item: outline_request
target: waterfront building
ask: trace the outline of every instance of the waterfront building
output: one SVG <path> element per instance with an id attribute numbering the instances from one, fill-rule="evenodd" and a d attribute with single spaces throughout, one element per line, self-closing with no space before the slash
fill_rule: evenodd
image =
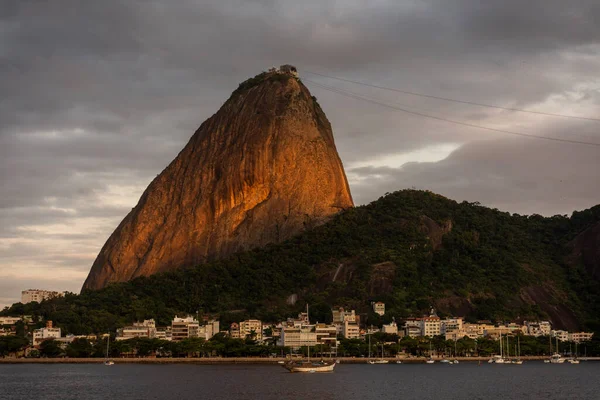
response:
<path id="1" fill-rule="evenodd" d="M 278 343 L 279 346 L 283 346 L 290 347 L 294 349 L 297 349 L 303 346 L 315 346 L 317 343 L 317 335 L 313 325 L 302 325 L 300 326 L 283 326 L 282 328 L 280 337 Z"/>
<path id="2" fill-rule="evenodd" d="M 171 325 L 166 327 L 162 327 L 156 328 L 155 337 L 156 339 L 171 341 L 172 339 L 172 329 Z"/>
<path id="3" fill-rule="evenodd" d="M 383 316 L 385 313 L 385 304 L 382 302 L 373 302 L 372 304 L 373 310 L 375 313 L 381 316 Z"/>
<path id="4" fill-rule="evenodd" d="M 337 347 L 337 330 L 336 326 L 320 323 L 315 325 L 316 340 L 318 344 L 324 344 L 328 345 L 332 347 Z"/>
<path id="5" fill-rule="evenodd" d="M 0 337 L 3 336 L 11 336 L 15 335 L 15 331 L 13 329 L 7 328 L 0 328 Z"/>
<path id="6" fill-rule="evenodd" d="M 436 315 L 429 315 L 431 316 L 421 318 L 420 320 L 421 336 L 431 337 L 436 336 L 441 334 L 441 325 L 440 318 Z"/>
<path id="7" fill-rule="evenodd" d="M 236 323 L 238 322 L 234 322 L 230 325 L 229 334 L 229 335 L 231 338 L 238 339 L 240 338 L 240 324 Z"/>
<path id="8" fill-rule="evenodd" d="M 421 324 L 420 319 L 416 318 L 408 318 L 405 322 L 404 327 L 405 335 L 409 337 L 417 337 L 422 336 L 421 331 Z"/>
<path id="9" fill-rule="evenodd" d="M 564 330 L 552 330 L 551 332 L 551 336 L 556 338 L 560 341 L 565 341 L 563 342 L 569 341 L 569 332 Z"/>
<path id="10" fill-rule="evenodd" d="M 585 341 L 589 341 L 593 338 L 593 333 L 591 332 L 575 332 L 569 334 L 569 340 L 573 342 L 580 343 Z"/>
<path id="11" fill-rule="evenodd" d="M 459 317 L 455 318 L 448 318 L 441 320 L 440 321 L 440 333 L 441 335 L 445 335 L 447 331 L 459 331 L 463 329 L 463 319 L 462 317 Z"/>
<path id="12" fill-rule="evenodd" d="M 180 318 L 176 316 L 172 321 L 171 329 L 172 335 L 172 340 L 176 342 L 188 338 L 193 338 L 199 336 L 199 324 L 197 320 L 190 316 L 184 318 Z"/>
<path id="13" fill-rule="evenodd" d="M 551 334 L 552 328 L 550 321 L 537 321 L 533 322 L 529 321 L 523 321 L 526 328 L 526 334 L 528 335 L 537 337 L 542 336 L 546 336 Z"/>
<path id="14" fill-rule="evenodd" d="M 353 322 L 347 321 L 345 321 L 341 327 L 342 327 L 341 333 L 344 338 L 349 339 L 356 339 L 360 338 L 360 330 L 359 325 Z"/>
<path id="15" fill-rule="evenodd" d="M 32 302 L 40 302 L 50 299 L 64 296 L 64 292 L 51 291 L 45 290 L 33 289 L 30 289 L 22 291 L 21 296 L 21 303 L 26 304 Z"/>
<path id="16" fill-rule="evenodd" d="M 198 327 L 197 337 L 207 340 L 211 339 L 215 335 L 220 332 L 220 324 L 218 320 L 210 319 L 205 322 L 205 324 Z"/>
<path id="17" fill-rule="evenodd" d="M 46 321 L 46 327 L 34 330 L 33 335 L 33 346 L 39 346 L 44 340 L 53 339 L 59 339 L 61 336 L 61 329 L 53 327 L 53 321 Z"/>
<path id="18" fill-rule="evenodd" d="M 398 328 L 396 323 L 394 319 L 390 324 L 384 324 L 382 327 L 382 329 L 383 333 L 392 334 L 398 334 Z"/>
<path id="19" fill-rule="evenodd" d="M 332 309 L 333 321 L 331 322 L 335 325 L 342 325 L 346 321 L 353 323 L 357 323 L 357 315 L 355 314 L 355 310 L 347 311 L 342 307 L 336 309 Z"/>
<path id="20" fill-rule="evenodd" d="M 117 335 L 116 340 L 127 340 L 140 337 L 141 338 L 156 338 L 156 328 L 154 319 L 149 319 L 142 322 L 136 322 L 132 324 L 134 325 L 124 327 L 117 330 Z"/>
<path id="21" fill-rule="evenodd" d="M 0 316 L 0 326 L 5 325 L 13 325 L 22 320 L 22 317 L 16 317 L 4 316 Z"/>
<path id="22" fill-rule="evenodd" d="M 243 339 L 251 337 L 253 339 L 260 342 L 263 338 L 263 334 L 262 321 L 253 319 L 251 320 L 246 320 L 239 323 L 239 337 Z"/>

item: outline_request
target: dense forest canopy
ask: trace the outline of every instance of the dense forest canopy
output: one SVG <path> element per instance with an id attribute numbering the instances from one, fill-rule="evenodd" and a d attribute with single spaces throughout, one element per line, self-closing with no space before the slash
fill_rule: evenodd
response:
<path id="1" fill-rule="evenodd" d="M 284 243 L 237 254 L 227 259 L 112 285 L 104 289 L 26 305 L 17 303 L 1 312 L 5 315 L 32 315 L 40 319 L 51 319 L 67 333 L 79 334 L 112 331 L 133 321 L 154 318 L 158 325 L 167 325 L 175 314 L 219 314 L 222 324 L 254 316 L 265 321 L 277 321 L 299 312 L 308 301 L 314 318 L 325 321 L 331 306 L 351 307 L 364 314 L 368 322 L 376 324 L 424 314 L 433 306 L 443 315 L 461 315 L 468 319 L 514 320 L 550 318 L 558 328 L 600 330 L 599 282 L 591 278 L 580 259 L 571 257 L 571 242 L 580 232 L 600 222 L 600 206 L 568 216 L 543 217 L 538 215 L 522 216 L 484 207 L 477 203 L 459 203 L 427 191 L 404 190 L 387 194 L 371 204 L 344 211 L 324 225 L 311 229 Z M 386 302 L 386 314 L 382 318 L 370 311 L 370 302 L 375 300 Z M 294 293 L 299 300 L 294 304 L 287 301 Z"/>

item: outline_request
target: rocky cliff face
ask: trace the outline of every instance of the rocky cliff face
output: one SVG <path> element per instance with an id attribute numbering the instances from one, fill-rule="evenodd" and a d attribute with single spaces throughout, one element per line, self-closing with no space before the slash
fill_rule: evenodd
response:
<path id="1" fill-rule="evenodd" d="M 354 206 L 342 164 L 336 150 L 331 126 L 324 113 L 304 85 L 291 74 L 271 72 L 262 74 L 241 84 L 218 112 L 202 124 L 182 151 L 160 175 L 156 177 L 143 194 L 137 205 L 125 218 L 110 237 L 96 258 L 83 289 L 99 289 L 111 283 L 199 264 L 208 260 L 225 257 L 235 252 L 285 240 L 305 229 L 322 223 L 340 210 Z"/>

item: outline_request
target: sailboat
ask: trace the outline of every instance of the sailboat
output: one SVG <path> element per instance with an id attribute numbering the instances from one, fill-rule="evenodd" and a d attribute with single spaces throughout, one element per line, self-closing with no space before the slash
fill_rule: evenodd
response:
<path id="1" fill-rule="evenodd" d="M 114 365 L 114 361 L 110 359 L 109 358 L 109 352 L 110 338 L 110 334 L 108 334 L 107 341 L 107 345 L 105 357 L 104 365 L 109 366 Z"/>
<path id="2" fill-rule="evenodd" d="M 572 364 L 579 364 L 580 362 L 578 358 L 577 357 L 577 342 L 575 342 L 575 355 L 574 357 L 569 359 L 568 362 Z"/>
<path id="3" fill-rule="evenodd" d="M 457 341 L 455 337 L 454 350 L 454 360 L 450 363 L 457 364 L 460 362 L 456 359 L 457 354 L 457 350 L 456 345 L 457 347 Z"/>
<path id="4" fill-rule="evenodd" d="M 333 372 L 334 369 L 337 363 L 336 360 L 325 361 L 323 359 L 319 361 L 313 362 L 310 361 L 310 346 L 307 346 L 307 360 L 303 361 L 298 361 L 290 360 L 282 366 L 287 369 L 291 372 L 306 372 L 310 373 L 323 372 Z M 308 303 L 306 308 L 307 320 L 309 322 L 308 315 Z"/>
<path id="5" fill-rule="evenodd" d="M 432 352 L 431 343 L 431 339 L 429 342 L 429 357 L 426 361 L 427 364 L 431 364 L 435 363 L 434 359 L 432 357 Z"/>
<path id="6" fill-rule="evenodd" d="M 384 349 L 383 342 L 381 345 L 381 358 L 378 360 L 369 361 L 370 364 L 387 364 L 390 362 L 387 360 L 383 359 Z"/>
<path id="7" fill-rule="evenodd" d="M 505 362 L 504 358 L 503 357 L 503 353 L 502 336 L 500 332 L 499 346 L 500 344 L 500 355 L 496 355 L 491 359 L 487 362 L 489 363 L 504 364 Z"/>
<path id="8" fill-rule="evenodd" d="M 556 352 L 551 356 L 550 363 L 555 364 L 561 364 L 565 362 L 565 360 L 558 352 L 559 348 L 558 343 L 558 338 L 556 335 Z"/>
<path id="9" fill-rule="evenodd" d="M 520 358 L 520 336 L 518 336 L 517 352 L 517 357 L 515 361 L 514 360 L 514 364 L 521 365 L 523 364 L 523 362 Z"/>

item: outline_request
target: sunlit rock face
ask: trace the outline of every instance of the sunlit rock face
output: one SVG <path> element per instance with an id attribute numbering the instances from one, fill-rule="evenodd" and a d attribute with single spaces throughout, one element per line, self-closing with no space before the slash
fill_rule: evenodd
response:
<path id="1" fill-rule="evenodd" d="M 331 126 L 324 113 L 306 88 L 293 74 L 274 71 L 256 77 L 240 85 L 219 111 L 202 124 L 185 147 L 163 172 L 155 178 L 142 195 L 138 203 L 113 232 L 97 257 L 84 284 L 84 289 L 99 289 L 110 283 L 201 264 L 206 261 L 225 257 L 235 252 L 285 240 L 307 228 L 320 224 L 341 210 L 354 206 L 343 167 L 335 146 Z"/>

